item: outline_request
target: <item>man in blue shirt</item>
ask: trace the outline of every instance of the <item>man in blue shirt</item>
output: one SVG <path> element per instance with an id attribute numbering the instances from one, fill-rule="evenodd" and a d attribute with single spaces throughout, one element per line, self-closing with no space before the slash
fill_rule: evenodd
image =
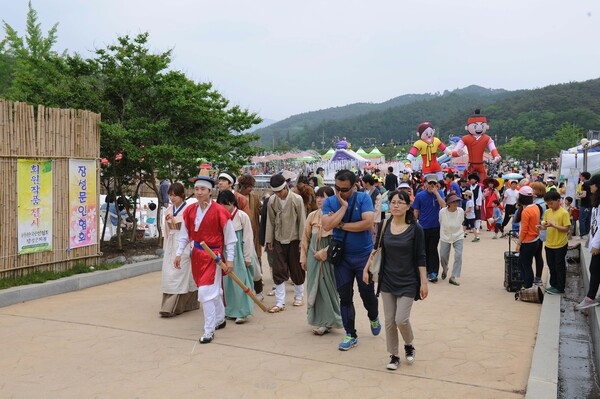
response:
<path id="1" fill-rule="evenodd" d="M 346 335 L 337 348 L 346 351 L 357 345 L 358 341 L 355 325 L 355 310 L 353 302 L 353 294 L 354 280 L 357 281 L 359 291 L 370 322 L 372 335 L 378 335 L 381 329 L 381 325 L 378 316 L 378 301 L 374 291 L 374 283 L 366 284 L 362 281 L 363 271 L 373 247 L 372 232 L 374 216 L 374 210 L 372 200 L 367 193 L 357 191 L 355 185 L 357 176 L 349 170 L 339 170 L 335 176 L 335 185 L 336 195 L 326 199 L 322 208 L 322 229 L 327 230 L 333 230 L 333 238 L 344 242 L 344 252 L 342 261 L 339 265 L 333 266 L 337 289 L 340 299 L 340 307 L 342 319 Z"/>
<path id="2" fill-rule="evenodd" d="M 443 191 L 439 189 L 439 183 L 435 174 L 430 174 L 425 176 L 426 189 L 419 192 L 415 197 L 413 205 L 414 215 L 423 229 L 426 249 L 427 274 L 429 282 L 438 282 L 439 264 L 439 254 L 437 248 L 439 243 L 440 235 L 439 213 L 441 209 L 446 206 L 443 196 Z"/>
<path id="3" fill-rule="evenodd" d="M 455 177 L 454 173 L 450 172 L 446 175 L 445 179 L 446 189 L 447 194 L 448 194 L 453 191 L 456 194 L 461 198 L 461 188 L 459 184 L 455 181 Z"/>

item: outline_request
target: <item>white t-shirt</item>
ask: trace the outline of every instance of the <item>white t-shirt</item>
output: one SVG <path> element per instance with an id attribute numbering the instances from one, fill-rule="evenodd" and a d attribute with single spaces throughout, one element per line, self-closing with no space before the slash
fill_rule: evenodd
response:
<path id="1" fill-rule="evenodd" d="M 518 199 L 518 195 L 519 195 L 517 190 L 510 188 L 504 190 L 504 200 L 505 204 L 510 205 L 516 205 Z"/>
<path id="2" fill-rule="evenodd" d="M 455 212 L 450 212 L 447 206 L 439 211 L 440 231 L 440 240 L 447 243 L 453 243 L 464 238 L 463 228 L 462 226 L 464 218 L 464 212 L 462 208 L 458 207 Z"/>
<path id="3" fill-rule="evenodd" d="M 465 213 L 465 218 L 470 219 L 475 219 L 476 215 L 475 216 L 474 202 L 472 199 L 468 199 L 466 203 L 466 208 L 464 209 L 470 209 L 470 211 Z"/>

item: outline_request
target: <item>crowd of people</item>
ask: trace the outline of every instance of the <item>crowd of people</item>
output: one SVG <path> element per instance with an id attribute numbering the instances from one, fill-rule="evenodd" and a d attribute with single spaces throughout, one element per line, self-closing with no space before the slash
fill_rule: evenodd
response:
<path id="1" fill-rule="evenodd" d="M 159 314 L 165 318 L 202 307 L 204 315 L 204 331 L 199 341 L 204 344 L 213 342 L 215 331 L 226 327 L 228 319 L 240 324 L 246 323 L 254 310 L 251 295 L 233 283 L 230 274 L 234 273 L 257 299 L 265 300 L 263 274 L 270 272 L 274 286 L 266 295 L 274 297 L 275 303 L 267 311 L 277 314 L 286 310 L 286 283 L 293 283 L 293 307 L 306 306 L 307 321 L 316 336 L 342 327 L 345 333 L 337 348 L 345 352 L 359 344 L 353 290 L 358 290 L 373 336 L 380 333 L 379 297 L 382 301 L 387 350 L 390 357 L 387 369 L 396 370 L 400 362 L 398 332 L 403 340 L 405 361 L 410 364 L 415 360 L 416 352 L 410 318 L 413 301 L 428 298 L 428 284 L 446 280 L 453 286 L 460 287 L 464 240 L 472 233 L 472 242 L 481 242 L 481 229 L 494 232 L 493 239 L 510 235 L 516 240 L 524 288 L 542 284 L 544 247 L 549 274 L 548 294 L 559 295 L 565 291 L 567 244 L 572 234 L 584 240 L 590 233 L 592 253 L 590 290 L 579 305 L 581 309 L 598 305 L 595 298 L 600 282 L 600 236 L 596 232 L 599 220 L 600 178 L 583 171 L 576 199 L 566 196 L 551 174 L 545 176 L 532 174 L 521 180 L 480 179 L 477 172 L 461 176 L 452 172 L 445 173 L 441 181 L 437 174 L 397 173 L 391 168 L 361 175 L 346 169 L 336 172 L 333 187 L 325 185 L 322 169 L 297 178 L 295 184 L 283 173 L 272 174 L 270 188 L 262 199 L 253 191 L 257 183 L 251 174 L 239 176 L 223 170 L 216 179 L 206 176 L 193 177 L 195 204 L 186 205 L 182 183 L 173 183 L 168 190 L 170 204 L 166 212 L 165 256 L 163 266 L 163 303 Z M 376 290 L 367 265 L 371 252 L 379 247 L 383 254 Z M 221 261 L 221 268 L 202 246 L 203 241 Z M 449 256 L 454 252 L 451 271 Z M 340 251 L 338 258 L 330 253 Z"/>

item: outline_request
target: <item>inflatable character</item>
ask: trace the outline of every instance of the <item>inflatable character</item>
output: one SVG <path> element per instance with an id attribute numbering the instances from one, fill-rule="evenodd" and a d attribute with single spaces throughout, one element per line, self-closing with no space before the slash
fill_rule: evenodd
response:
<path id="1" fill-rule="evenodd" d="M 465 129 L 470 133 L 462 137 L 460 141 L 456 144 L 452 153 L 453 158 L 464 154 L 464 147 L 468 148 L 468 166 L 464 173 L 467 175 L 477 172 L 481 179 L 481 181 L 485 180 L 487 176 L 484 161 L 484 152 L 487 147 L 494 159 L 494 163 L 500 162 L 501 157 L 497 150 L 494 142 L 492 138 L 485 133 L 489 128 L 486 116 L 480 114 L 480 110 L 476 109 L 474 114 L 469 116 Z"/>
<path id="2" fill-rule="evenodd" d="M 434 136 L 435 130 L 430 122 L 422 122 L 417 129 L 417 136 L 421 138 L 414 143 L 407 157 L 412 162 L 415 160 L 417 155 L 420 154 L 422 158 L 422 169 L 423 175 L 432 174 L 436 174 L 439 180 L 443 180 L 443 175 L 442 168 L 437 159 L 437 153 L 438 149 L 443 151 L 446 154 L 450 156 L 451 152 L 440 139 Z"/>
<path id="3" fill-rule="evenodd" d="M 342 137 L 342 139 L 337 142 L 336 145 L 336 149 L 348 149 L 350 148 L 350 144 L 346 139 L 346 137 Z"/>

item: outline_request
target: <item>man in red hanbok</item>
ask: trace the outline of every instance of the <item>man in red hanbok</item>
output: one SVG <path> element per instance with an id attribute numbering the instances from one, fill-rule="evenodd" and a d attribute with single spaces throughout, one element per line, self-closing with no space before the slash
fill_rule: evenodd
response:
<path id="1" fill-rule="evenodd" d="M 178 241 L 179 245 L 174 263 L 175 268 L 179 268 L 181 255 L 189 243 L 193 242 L 191 257 L 192 274 L 195 282 L 198 287 L 198 300 L 202 305 L 204 316 L 204 334 L 198 341 L 203 344 L 212 342 L 215 331 L 226 326 L 222 284 L 222 270 L 200 244 L 203 240 L 217 256 L 224 257 L 223 253 L 228 254 L 223 271 L 226 275 L 232 270 L 235 251 L 235 244 L 237 240 L 230 213 L 222 206 L 211 199 L 211 194 L 215 184 L 214 180 L 206 176 L 199 176 L 191 179 L 194 183 L 194 195 L 198 202 L 186 207 L 183 214 L 183 220 Z"/>

